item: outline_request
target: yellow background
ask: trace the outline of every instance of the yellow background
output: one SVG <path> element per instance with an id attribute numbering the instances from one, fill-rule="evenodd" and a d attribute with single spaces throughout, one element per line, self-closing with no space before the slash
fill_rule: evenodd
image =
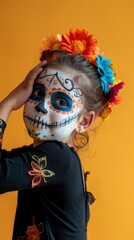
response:
<path id="1" fill-rule="evenodd" d="M 71 28 L 85 28 L 95 35 L 98 40 L 99 45 L 104 52 L 106 57 L 112 59 L 114 63 L 118 65 L 118 76 L 127 83 L 121 93 L 123 99 L 121 104 L 115 107 L 114 111 L 109 120 L 97 130 L 96 134 L 92 136 L 92 145 L 90 148 L 90 159 L 87 153 L 81 153 L 84 162 L 85 170 L 90 170 L 91 173 L 88 178 L 88 189 L 96 196 L 96 201 L 91 207 L 91 218 L 88 227 L 88 235 L 90 240 L 134 240 L 134 155 L 132 150 L 133 144 L 134 126 L 133 128 L 134 118 L 133 106 L 134 86 L 133 72 L 134 68 L 133 61 L 134 47 L 134 0 L 115 0 L 111 1 L 103 0 L 99 1 L 81 0 L 52 0 L 48 1 L 42 0 L 6 0 L 0 2 L 0 66 L 1 70 L 0 75 L 0 100 L 18 84 L 22 81 L 27 73 L 34 65 L 38 63 L 39 53 L 42 38 L 49 34 L 66 33 Z M 22 118 L 22 109 L 13 113 L 10 117 L 5 135 L 3 146 L 8 149 L 22 145 L 27 144 L 31 141 L 27 135 Z M 17 194 L 16 193 L 7 193 L 0 196 L 0 240 L 11 240 L 11 236 L 15 211 Z"/>

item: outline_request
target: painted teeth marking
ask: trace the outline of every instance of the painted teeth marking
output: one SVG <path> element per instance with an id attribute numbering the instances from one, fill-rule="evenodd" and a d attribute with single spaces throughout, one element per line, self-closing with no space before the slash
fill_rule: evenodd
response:
<path id="1" fill-rule="evenodd" d="M 44 129 L 50 128 L 48 129 L 55 128 L 60 128 L 65 126 L 69 124 L 77 118 L 79 114 L 77 113 L 78 114 L 73 115 L 75 116 L 69 117 L 65 119 L 60 122 L 55 122 L 51 124 L 46 124 L 48 123 L 43 121 L 45 120 L 40 120 L 40 117 L 34 116 L 33 115 L 30 119 L 30 117 L 25 115 L 26 118 L 29 119 L 31 125 L 39 127 L 40 125 L 41 129 L 46 128 Z"/>

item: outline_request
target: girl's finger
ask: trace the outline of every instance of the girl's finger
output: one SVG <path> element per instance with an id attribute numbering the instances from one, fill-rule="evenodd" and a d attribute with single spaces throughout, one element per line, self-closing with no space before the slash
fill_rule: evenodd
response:
<path id="1" fill-rule="evenodd" d="M 39 64 L 34 67 L 31 71 L 36 71 L 38 68 L 43 67 L 47 64 L 47 61 L 45 60 L 43 61 Z"/>
<path id="2" fill-rule="evenodd" d="M 45 60 L 43 61 L 39 64 L 34 67 L 28 74 L 26 77 L 26 80 L 30 78 L 31 79 L 35 80 L 36 77 L 43 71 L 44 67 L 47 63 L 47 61 Z"/>

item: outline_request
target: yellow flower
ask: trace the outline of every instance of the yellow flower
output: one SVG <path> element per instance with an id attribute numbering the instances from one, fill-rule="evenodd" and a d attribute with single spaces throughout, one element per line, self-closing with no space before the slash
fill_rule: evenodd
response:
<path id="1" fill-rule="evenodd" d="M 114 80 L 114 81 L 113 85 L 117 85 L 117 84 L 121 83 L 121 80 L 115 77 Z"/>
<path id="2" fill-rule="evenodd" d="M 110 114 L 111 114 L 112 110 L 112 104 L 109 103 L 100 113 L 99 115 L 102 119 L 104 121 L 108 119 Z"/>
<path id="3" fill-rule="evenodd" d="M 117 66 L 115 64 L 111 63 L 110 66 L 113 70 L 115 77 L 117 74 Z"/>

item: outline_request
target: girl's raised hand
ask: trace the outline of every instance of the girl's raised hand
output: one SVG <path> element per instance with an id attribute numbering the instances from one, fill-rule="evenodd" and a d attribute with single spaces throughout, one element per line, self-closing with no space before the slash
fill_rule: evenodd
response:
<path id="1" fill-rule="evenodd" d="M 8 118 L 11 112 L 11 111 L 16 110 L 23 106 L 24 104 L 28 99 L 32 93 L 33 87 L 34 82 L 38 75 L 42 72 L 45 65 L 46 65 L 47 61 L 43 61 L 31 70 L 26 77 L 24 81 L 20 84 L 4 99 L 0 102 L 0 118 L 1 118 L 6 121 Z"/>

